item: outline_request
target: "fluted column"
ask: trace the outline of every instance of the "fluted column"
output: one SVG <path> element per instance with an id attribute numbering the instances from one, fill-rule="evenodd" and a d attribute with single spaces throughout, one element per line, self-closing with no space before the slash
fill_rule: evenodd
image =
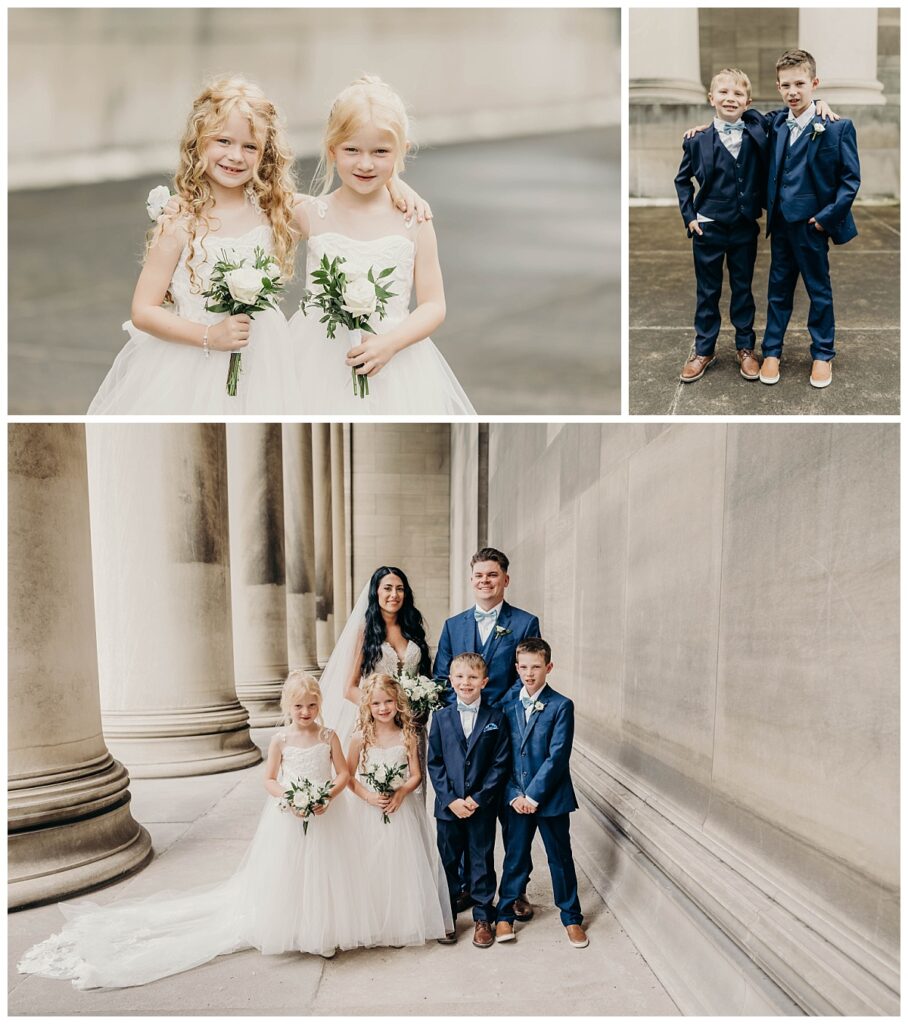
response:
<path id="1" fill-rule="evenodd" d="M 877 77 L 877 46 L 878 16 L 876 8 L 826 9 L 803 7 L 799 9 L 799 46 L 815 57 L 820 85 L 819 94 L 833 106 L 849 104 L 884 105 L 883 86 Z"/>
<path id="2" fill-rule="evenodd" d="M 282 429 L 284 496 L 284 526 L 286 573 L 287 628 L 288 662 L 291 667 L 317 673 L 316 636 L 315 551 L 312 466 L 312 426 L 308 424 L 285 424 Z"/>
<path id="3" fill-rule="evenodd" d="M 8 713 L 9 717 L 8 860 L 8 902 L 13 909 L 61 898 L 110 881 L 142 866 L 151 855 L 151 837 L 131 816 L 127 771 L 110 755 L 102 734 L 97 664 L 84 427 L 73 424 L 14 424 L 9 427 L 8 464 Z"/>
<path id="4" fill-rule="evenodd" d="M 706 101 L 706 91 L 700 77 L 699 16 L 696 8 L 657 9 L 647 8 L 630 11 L 630 66 L 629 103 L 698 104 Z"/>
<path id="5" fill-rule="evenodd" d="M 223 426 L 207 424 L 92 424 L 87 429 L 93 554 L 103 721 L 107 743 L 136 777 L 165 777 L 213 773 L 245 767 L 260 761 L 260 752 L 250 739 L 247 713 L 237 700 L 234 680 L 230 612 L 225 435 Z"/>
<path id="6" fill-rule="evenodd" d="M 228 482 L 230 523 L 231 588 L 233 603 L 233 634 L 237 695 L 248 711 L 252 727 L 269 727 L 281 722 L 280 692 L 288 671 L 286 590 L 285 585 L 283 485 L 281 430 L 280 424 L 244 423 L 228 425 Z"/>
<path id="7" fill-rule="evenodd" d="M 336 641 L 344 627 L 349 611 L 347 596 L 347 549 L 345 495 L 346 462 L 345 458 L 344 425 L 336 422 L 330 429 L 331 484 L 332 538 L 332 567 L 334 606 L 334 632 Z"/>
<path id="8" fill-rule="evenodd" d="M 316 628 L 317 658 L 320 667 L 325 667 L 334 645 L 333 540 L 331 478 L 331 455 L 330 424 L 318 423 L 312 425 L 312 475 L 314 520 L 316 591 Z"/>

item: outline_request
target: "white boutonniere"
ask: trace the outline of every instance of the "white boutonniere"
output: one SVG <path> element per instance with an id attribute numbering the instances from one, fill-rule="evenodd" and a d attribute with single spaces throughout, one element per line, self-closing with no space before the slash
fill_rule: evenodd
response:
<path id="1" fill-rule="evenodd" d="M 813 133 L 812 131 L 811 141 L 826 132 L 826 126 L 820 121 L 815 121 L 812 125 Z"/>
<path id="2" fill-rule="evenodd" d="M 532 706 L 533 712 L 540 712 L 544 710 L 545 704 L 539 701 L 535 701 Z"/>
<path id="3" fill-rule="evenodd" d="M 154 188 L 150 191 L 146 200 L 146 208 L 149 218 L 153 221 L 157 221 L 164 211 L 171 197 L 170 189 L 165 184 Z"/>
<path id="4" fill-rule="evenodd" d="M 499 639 L 503 637 L 511 634 L 512 630 L 502 626 L 496 625 L 495 628 L 495 639 Z"/>

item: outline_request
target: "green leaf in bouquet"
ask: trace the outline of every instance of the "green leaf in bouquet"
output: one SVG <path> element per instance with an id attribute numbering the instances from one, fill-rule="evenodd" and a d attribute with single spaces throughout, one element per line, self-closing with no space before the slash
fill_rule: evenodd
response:
<path id="1" fill-rule="evenodd" d="M 386 268 L 380 272 L 379 277 L 380 279 L 392 274 L 395 268 L 394 267 Z"/>

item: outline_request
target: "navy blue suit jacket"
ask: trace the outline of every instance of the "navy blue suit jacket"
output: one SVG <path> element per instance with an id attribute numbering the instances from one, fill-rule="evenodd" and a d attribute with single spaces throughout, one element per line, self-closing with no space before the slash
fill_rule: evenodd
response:
<path id="1" fill-rule="evenodd" d="M 525 795 L 538 803 L 537 815 L 545 817 L 568 813 L 578 808 L 570 774 L 569 766 L 574 730 L 574 706 L 571 700 L 547 685 L 537 695 L 536 699 L 544 705 L 543 710 L 534 712 L 524 727 L 525 711 L 519 699 L 509 703 L 505 710 L 511 741 L 511 773 L 506 785 L 505 800 L 509 804 L 518 796 Z"/>
<path id="2" fill-rule="evenodd" d="M 675 182 L 682 218 L 686 228 L 707 201 L 718 198 L 712 195 L 715 175 L 714 152 L 716 130 L 714 125 L 683 142 L 683 156 Z M 763 116 L 746 110 L 743 117 L 746 132 L 750 139 L 760 165 L 761 175 L 765 182 L 769 144 L 769 137 Z M 762 184 L 755 203 L 754 220 L 758 219 L 765 205 L 765 188 Z M 695 196 L 692 179 L 697 180 L 698 188 Z M 730 209 L 728 215 L 729 219 L 733 219 L 735 211 Z M 734 205 L 735 197 L 731 196 L 730 205 Z"/>
<path id="3" fill-rule="evenodd" d="M 541 636 L 538 617 L 511 605 L 504 601 L 498 617 L 496 628 L 492 630 L 484 645 L 478 645 L 473 607 L 446 620 L 443 627 L 433 668 L 433 676 L 437 679 L 448 678 L 451 659 L 459 653 L 473 652 L 481 654 L 488 665 L 489 682 L 482 694 L 483 704 L 501 707 L 517 681 L 516 662 L 516 647 L 524 638 Z M 445 703 L 451 703 L 457 699 L 449 686 L 444 692 Z M 496 635 L 501 630 L 507 630 L 506 635 Z"/>
<path id="4" fill-rule="evenodd" d="M 846 118 L 835 122 L 815 118 L 807 128 L 808 138 L 807 168 L 810 180 L 805 194 L 803 208 L 798 210 L 797 219 L 816 218 L 835 244 L 843 244 L 856 236 L 858 232 L 850 209 L 860 186 L 860 170 L 854 124 Z M 770 136 L 770 151 L 766 234 L 770 234 L 773 208 L 777 200 L 779 185 L 779 170 L 790 134 L 785 124 L 788 114 L 787 109 L 764 115 Z M 823 124 L 824 132 L 814 135 L 812 125 L 817 122 Z"/>
<path id="5" fill-rule="evenodd" d="M 453 800 L 472 796 L 482 812 L 496 813 L 500 802 L 500 796 L 510 765 L 510 755 L 508 730 L 502 712 L 485 704 L 484 692 L 469 741 L 465 737 L 459 713 L 455 703 L 433 713 L 428 745 L 427 769 L 436 795 L 435 817 L 444 820 L 456 820 L 457 816 L 448 808 Z"/>

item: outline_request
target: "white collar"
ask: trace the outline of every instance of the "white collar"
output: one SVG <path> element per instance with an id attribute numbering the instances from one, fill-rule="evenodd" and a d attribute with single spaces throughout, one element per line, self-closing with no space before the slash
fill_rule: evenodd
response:
<path id="1" fill-rule="evenodd" d="M 523 685 L 517 699 L 529 699 L 530 695 L 527 691 L 525 685 Z M 547 681 L 540 690 L 538 690 L 533 698 L 535 700 L 539 700 L 541 696 L 548 687 Z"/>
<path id="2" fill-rule="evenodd" d="M 812 118 L 816 116 L 816 104 L 812 101 L 808 107 L 799 117 L 795 118 L 789 109 L 788 120 L 795 120 L 801 130 L 807 127 Z"/>
<path id="3" fill-rule="evenodd" d="M 488 611 L 484 610 L 477 604 L 474 605 L 474 609 L 482 614 L 487 615 L 491 612 L 495 612 L 496 618 L 500 615 L 503 605 L 504 601 L 502 600 L 498 605 Z"/>
<path id="4" fill-rule="evenodd" d="M 481 693 L 480 696 L 476 698 L 476 700 L 469 704 L 465 702 L 458 696 L 457 699 L 458 704 L 462 704 L 466 707 L 478 707 L 481 703 Z"/>

